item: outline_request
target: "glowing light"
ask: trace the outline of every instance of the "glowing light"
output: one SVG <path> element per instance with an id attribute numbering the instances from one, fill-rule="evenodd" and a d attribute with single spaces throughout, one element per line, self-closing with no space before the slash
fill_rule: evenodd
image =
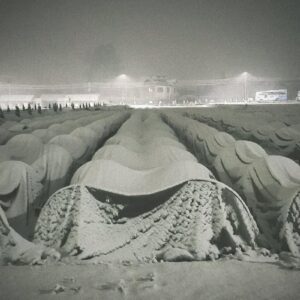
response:
<path id="1" fill-rule="evenodd" d="M 118 79 L 124 80 L 129 78 L 128 77 L 126 74 L 122 74 L 118 76 Z"/>

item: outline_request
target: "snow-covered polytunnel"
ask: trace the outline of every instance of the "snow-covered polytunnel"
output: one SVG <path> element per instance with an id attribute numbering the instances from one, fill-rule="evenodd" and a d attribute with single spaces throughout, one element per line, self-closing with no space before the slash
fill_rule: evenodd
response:
<path id="1" fill-rule="evenodd" d="M 117 130 L 117 129 L 129 116 L 127 112 L 118 112 L 112 115 L 106 113 L 83 117 L 70 127 L 67 123 L 67 130 L 63 130 L 64 133 L 59 132 L 53 136 L 51 140 L 47 141 L 36 135 L 32 134 L 20 134 L 13 137 L 4 145 L 0 146 L 0 201 L 7 217 L 16 230 L 21 233 L 26 237 L 32 236 L 34 226 L 38 213 L 49 196 L 59 189 L 69 184 L 71 178 L 76 169 L 89 160 L 98 147 L 100 147 L 105 140 Z M 99 125 L 99 130 L 95 131 L 88 127 L 91 124 Z M 104 118 L 106 122 L 100 122 Z M 87 125 L 82 127 L 82 123 Z"/>
<path id="2" fill-rule="evenodd" d="M 259 233 L 257 226 L 247 207 L 239 195 L 226 185 L 216 180 L 211 172 L 204 166 L 198 163 L 196 159 L 177 139 L 172 129 L 163 122 L 158 114 L 147 112 L 136 112 L 122 125 L 117 134 L 107 141 L 104 146 L 95 153 L 91 161 L 85 164 L 77 170 L 72 179 L 72 185 L 57 191 L 47 202 L 42 210 L 35 229 L 34 241 L 47 247 L 54 248 L 63 253 L 83 259 L 91 258 L 102 261 L 154 261 L 161 258 L 165 260 L 201 260 L 218 258 L 225 249 L 243 247 L 255 248 Z"/>
<path id="3" fill-rule="evenodd" d="M 254 142 L 243 140 L 236 140 L 231 136 L 223 132 L 219 132 L 215 129 L 194 120 L 181 116 L 177 114 L 167 113 L 164 118 L 197 157 L 200 162 L 209 167 L 218 179 L 233 188 L 242 196 L 253 215 L 262 233 L 261 244 L 265 247 L 276 251 L 281 250 L 288 250 L 299 256 L 300 250 L 299 235 L 300 231 L 299 222 L 300 170 L 300 166 L 289 158 L 277 155 L 268 155 L 264 149 Z"/>

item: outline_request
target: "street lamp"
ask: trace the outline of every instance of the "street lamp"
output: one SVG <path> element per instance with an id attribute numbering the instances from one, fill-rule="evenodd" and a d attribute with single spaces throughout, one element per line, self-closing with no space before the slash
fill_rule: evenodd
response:
<path id="1" fill-rule="evenodd" d="M 87 90 L 89 94 L 91 91 L 91 82 L 88 82 L 87 86 Z"/>
<path id="2" fill-rule="evenodd" d="M 129 79 L 127 78 L 129 77 L 125 74 L 122 74 L 118 76 L 118 79 L 123 80 Z"/>
<path id="3" fill-rule="evenodd" d="M 117 77 L 117 81 L 119 81 L 122 86 L 122 99 L 123 105 L 125 101 L 124 102 L 125 98 L 127 101 L 127 83 L 129 80 L 129 76 L 125 74 L 121 74 Z"/>
<path id="4" fill-rule="evenodd" d="M 248 97 L 247 93 L 248 95 L 247 86 L 248 72 L 243 72 L 242 74 L 244 86 L 244 100 L 247 101 Z"/>

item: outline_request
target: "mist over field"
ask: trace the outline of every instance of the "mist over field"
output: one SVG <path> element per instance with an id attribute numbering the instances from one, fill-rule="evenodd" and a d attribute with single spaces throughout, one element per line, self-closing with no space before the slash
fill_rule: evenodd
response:
<path id="1" fill-rule="evenodd" d="M 179 79 L 208 79 L 232 77 L 245 71 L 263 77 L 300 77 L 300 72 L 299 1 L 295 0 L 279 1 L 217 1 L 196 0 L 180 1 L 135 1 L 112 0 L 114 1 L 76 0 L 53 1 L 47 0 L 37 1 L 4 0 L 0 1 L 0 81 L 9 80 L 20 83 L 67 83 L 97 81 L 109 78 L 117 72 L 128 74 L 135 78 L 160 74 Z M 103 67 L 109 62 L 110 67 Z"/>
<path id="2" fill-rule="evenodd" d="M 85 0 L 0 0 L 0 299 L 11 299 L 169 299 L 298 299 L 300 291 L 300 122 L 300 2 L 296 0 L 263 0 L 257 1 L 209 0 L 113 0 L 107 1 Z"/>

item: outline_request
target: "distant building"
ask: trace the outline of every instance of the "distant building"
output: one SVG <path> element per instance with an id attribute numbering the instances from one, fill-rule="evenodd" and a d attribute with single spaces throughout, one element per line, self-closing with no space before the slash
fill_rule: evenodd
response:
<path id="1" fill-rule="evenodd" d="M 150 78 L 149 78 L 144 81 L 144 85 L 146 86 L 145 94 L 146 98 L 147 99 L 154 104 L 158 104 L 167 102 L 171 102 L 175 98 L 176 94 L 176 88 L 175 90 L 176 81 L 167 79 L 165 76 L 155 76 Z"/>
<path id="2" fill-rule="evenodd" d="M 100 102 L 100 95 L 98 94 L 44 94 L 39 98 L 41 99 L 42 107 L 46 108 L 47 107 L 51 104 L 56 103 L 59 105 L 71 107 L 72 102 L 77 109 L 81 104 L 88 104 L 92 106 L 96 105 L 94 104 Z"/>
<path id="3" fill-rule="evenodd" d="M 93 108 L 96 103 L 100 103 L 100 95 L 98 94 L 70 94 L 66 95 L 66 97 L 68 99 L 68 103 L 73 104 L 74 104 L 75 108 L 79 107 L 81 103 L 82 104 L 88 104 L 92 106 Z"/>
<path id="4" fill-rule="evenodd" d="M 26 109 L 30 103 L 30 105 L 34 104 L 34 95 L 0 95 L 0 107 L 3 109 L 7 109 L 8 105 L 11 109 L 14 109 L 16 105 L 17 106 L 20 108 L 24 105 Z"/>
<path id="5" fill-rule="evenodd" d="M 42 108 L 47 108 L 48 106 L 53 104 L 56 103 L 59 105 L 61 104 L 64 108 L 66 105 L 71 106 L 67 104 L 69 99 L 65 96 L 67 95 L 61 94 L 43 94 L 40 96 L 40 100 Z"/>

